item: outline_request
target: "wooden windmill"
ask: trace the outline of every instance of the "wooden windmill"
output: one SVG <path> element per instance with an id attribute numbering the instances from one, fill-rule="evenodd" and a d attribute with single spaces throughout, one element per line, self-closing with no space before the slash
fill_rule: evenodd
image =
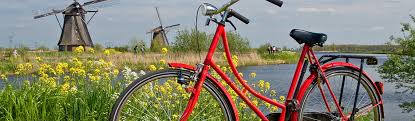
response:
<path id="1" fill-rule="evenodd" d="M 89 47 L 93 47 L 93 44 L 94 45 L 88 30 L 87 25 L 98 11 L 88 11 L 84 9 L 84 7 L 90 5 L 101 2 L 105 1 L 107 0 L 94 0 L 81 4 L 75 0 L 74 1 L 71 5 L 70 5 L 64 9 L 58 10 L 52 9 L 52 11 L 50 12 L 34 16 L 34 19 L 36 19 L 52 15 L 55 15 L 56 18 L 62 30 L 60 38 L 58 43 L 59 49 L 59 51 L 71 51 L 76 47 L 80 46 Z M 64 17 L 63 26 L 63 28 L 60 24 L 60 22 L 56 15 L 55 14 L 62 13 Z M 86 21 L 85 16 L 85 15 L 90 12 L 94 13 L 88 21 Z"/>
<path id="2" fill-rule="evenodd" d="M 148 34 L 152 34 L 151 46 L 150 49 L 154 51 L 158 51 L 156 50 L 162 47 L 166 47 L 165 46 L 169 45 L 169 43 L 168 39 L 166 35 L 168 33 L 168 29 L 172 29 L 170 28 L 178 26 L 181 24 L 176 24 L 164 27 L 161 20 L 159 12 L 157 7 L 155 7 L 157 14 L 157 16 L 159 20 L 160 26 L 157 27 L 153 29 L 146 33 Z"/>

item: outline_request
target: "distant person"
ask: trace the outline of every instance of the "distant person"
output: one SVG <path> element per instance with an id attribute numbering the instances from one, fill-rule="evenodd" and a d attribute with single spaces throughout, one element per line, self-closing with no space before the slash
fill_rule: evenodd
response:
<path id="1" fill-rule="evenodd" d="M 137 54 L 138 54 L 138 48 L 137 44 L 134 48 L 134 53 Z"/>
<path id="2" fill-rule="evenodd" d="M 272 46 L 272 53 L 276 53 L 277 49 L 276 46 Z"/>
<path id="3" fill-rule="evenodd" d="M 18 52 L 15 48 L 12 53 L 13 57 L 15 57 L 19 56 Z"/>
<path id="4" fill-rule="evenodd" d="M 145 55 L 145 45 L 142 45 L 141 49 L 140 49 L 143 56 Z"/>
<path id="5" fill-rule="evenodd" d="M 269 46 L 267 49 L 268 53 L 271 54 L 272 52 L 272 46 Z"/>

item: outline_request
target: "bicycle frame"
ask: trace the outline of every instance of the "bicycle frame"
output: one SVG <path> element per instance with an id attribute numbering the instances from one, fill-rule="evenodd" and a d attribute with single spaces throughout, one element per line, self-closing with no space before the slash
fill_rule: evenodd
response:
<path id="1" fill-rule="evenodd" d="M 289 102 L 293 100 L 297 85 L 301 87 L 300 90 L 305 90 L 306 87 L 302 86 L 298 83 L 302 68 L 305 58 L 308 58 L 310 64 L 314 64 L 318 67 L 316 72 L 312 72 L 310 77 L 318 78 L 319 76 L 325 82 L 329 90 L 331 97 L 336 103 L 337 111 L 341 114 L 342 120 L 348 120 L 346 115 L 345 117 L 331 88 L 329 82 L 325 76 L 324 72 L 317 58 L 309 45 L 305 44 L 303 47 L 300 58 L 297 65 L 286 99 L 285 104 L 280 103 L 260 94 L 250 87 L 243 79 L 239 74 L 232 60 L 226 36 L 225 25 L 219 23 L 214 36 L 208 52 L 203 63 L 204 64 L 199 74 L 199 78 L 196 82 L 190 98 L 186 108 L 180 119 L 182 121 L 187 120 L 194 108 L 198 100 L 204 81 L 207 77 L 209 68 L 212 67 L 220 76 L 237 94 L 262 120 L 267 121 L 269 120 L 266 117 L 248 98 L 221 69 L 217 66 L 212 58 L 219 42 L 219 38 L 221 37 L 223 42 L 224 49 L 228 63 L 234 75 L 243 88 L 256 97 L 264 101 L 269 103 L 282 109 L 282 112 L 279 118 L 279 121 L 283 121 L 289 118 L 296 120 L 296 116 L 290 117 L 286 117 L 285 113 L 286 114 L 292 113 L 290 112 L 287 113 L 287 106 Z M 326 97 L 324 93 L 321 94 L 325 102 L 326 106 L 329 112 L 331 110 L 328 105 Z M 321 92 L 321 86 L 319 86 Z"/>

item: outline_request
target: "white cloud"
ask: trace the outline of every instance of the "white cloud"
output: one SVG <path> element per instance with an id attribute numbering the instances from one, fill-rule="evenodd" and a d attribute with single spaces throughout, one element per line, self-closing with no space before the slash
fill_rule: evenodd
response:
<path id="1" fill-rule="evenodd" d="M 18 28 L 24 28 L 27 27 L 23 24 L 16 24 L 15 27 Z"/>
<path id="2" fill-rule="evenodd" d="M 296 9 L 297 12 L 308 13 L 324 13 L 328 12 L 329 13 L 333 13 L 337 11 L 336 9 L 332 8 L 313 8 L 309 7 L 311 8 L 300 8 Z"/>
<path id="3" fill-rule="evenodd" d="M 373 27 L 372 27 L 368 30 L 372 31 L 376 31 L 383 30 L 386 28 L 382 26 L 375 26 Z"/>
<path id="4" fill-rule="evenodd" d="M 266 12 L 273 15 L 277 13 L 277 10 L 275 9 L 267 9 Z"/>

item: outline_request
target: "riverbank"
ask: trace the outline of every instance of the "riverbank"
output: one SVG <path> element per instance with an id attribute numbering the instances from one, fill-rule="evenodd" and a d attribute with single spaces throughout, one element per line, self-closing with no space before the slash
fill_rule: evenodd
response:
<path id="1" fill-rule="evenodd" d="M 66 62 L 75 58 L 87 60 L 92 60 L 103 59 L 106 61 L 110 62 L 114 65 L 119 69 L 123 69 L 124 67 L 128 67 L 134 70 L 147 70 L 150 65 L 158 65 L 162 67 L 166 65 L 161 63 L 168 62 L 178 62 L 187 64 L 192 65 L 203 62 L 206 52 L 198 53 L 192 52 L 188 53 L 180 52 L 167 52 L 166 54 L 160 53 L 150 52 L 143 54 L 137 54 L 129 52 L 120 52 L 113 50 L 109 49 L 101 52 L 97 51 L 88 51 L 79 53 L 73 52 L 41 51 L 32 51 L 20 52 L 18 56 L 4 56 L 0 57 L 0 73 L 4 73 L 9 74 L 14 73 L 17 68 L 18 64 L 33 63 L 37 62 L 46 63 L 51 65 L 55 65 L 61 62 Z M 266 54 L 259 54 L 254 51 L 244 53 L 239 53 L 235 54 L 238 58 L 238 66 L 242 66 L 265 65 L 274 64 L 293 63 L 298 58 L 296 53 L 292 52 L 281 52 L 270 55 Z M 223 55 L 223 53 L 218 52 L 214 54 L 213 60 L 219 65 L 223 65 L 227 64 Z M 41 67 L 38 65 L 34 65 L 32 70 L 36 70 L 36 68 Z"/>

